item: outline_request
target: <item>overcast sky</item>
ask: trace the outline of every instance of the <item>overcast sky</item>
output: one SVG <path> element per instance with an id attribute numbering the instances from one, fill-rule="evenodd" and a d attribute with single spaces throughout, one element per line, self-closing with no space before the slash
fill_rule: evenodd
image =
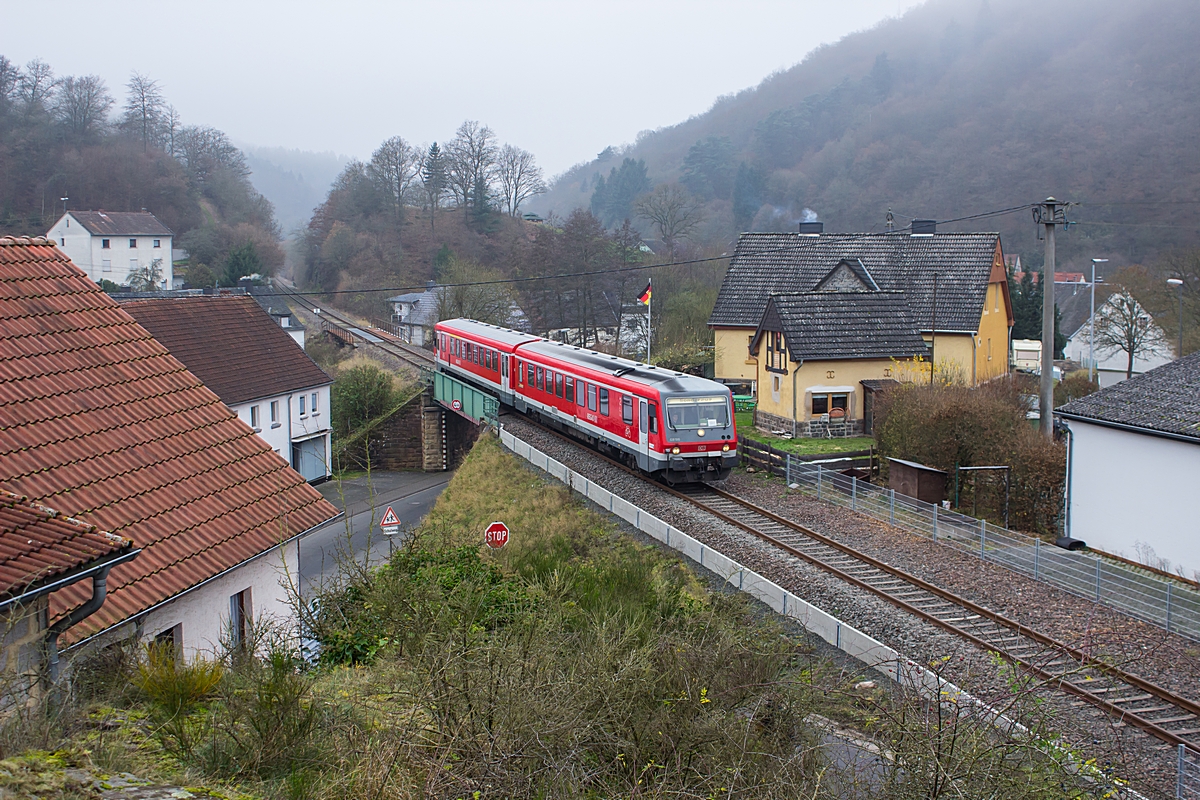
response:
<path id="1" fill-rule="evenodd" d="M 754 85 L 771 72 L 797 63 L 814 47 L 908 10 L 916 0 L 851 0 L 615 2 L 445 2 L 259 2 L 81 2 L 62 0 L 54 4 L 6 2 L 0 34 L 0 53 L 19 64 L 40 56 L 60 75 L 98 73 L 121 101 L 130 72 L 137 70 L 157 80 L 186 123 L 214 125 L 239 142 L 367 157 L 384 138 L 398 134 L 416 143 L 449 139 L 463 119 L 476 119 L 492 127 L 501 139 L 533 151 L 550 177 L 610 145 L 632 141 L 640 130 L 669 125 L 706 110 L 716 97 Z"/>

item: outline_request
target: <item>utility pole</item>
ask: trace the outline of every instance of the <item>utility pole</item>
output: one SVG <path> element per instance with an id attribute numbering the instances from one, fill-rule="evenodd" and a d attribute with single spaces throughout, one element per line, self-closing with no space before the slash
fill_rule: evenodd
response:
<path id="1" fill-rule="evenodd" d="M 1039 401 L 1040 432 L 1047 438 L 1053 438 L 1053 367 L 1055 328 L 1054 278 L 1055 274 L 1055 225 L 1065 225 L 1066 205 L 1049 196 L 1044 202 L 1033 207 L 1033 216 L 1035 223 L 1044 226 L 1045 254 L 1042 276 L 1043 306 L 1042 347 Z"/>
<path id="2" fill-rule="evenodd" d="M 932 310 L 932 320 L 930 350 L 930 385 L 933 386 L 935 375 L 936 339 L 937 307 L 937 289 L 938 275 L 935 271 L 933 275 Z"/>
<path id="3" fill-rule="evenodd" d="M 1089 383 L 1094 379 L 1095 371 L 1094 348 L 1094 306 L 1096 275 L 1095 275 L 1097 263 L 1107 263 L 1108 259 L 1091 258 L 1092 268 L 1090 290 L 1091 294 L 1090 303 L 1089 328 Z"/>
<path id="4" fill-rule="evenodd" d="M 1167 283 L 1178 288 L 1179 300 L 1179 311 L 1178 320 L 1179 326 L 1177 351 L 1176 358 L 1182 358 L 1183 354 L 1183 294 L 1184 282 L 1182 279 L 1170 278 Z"/>

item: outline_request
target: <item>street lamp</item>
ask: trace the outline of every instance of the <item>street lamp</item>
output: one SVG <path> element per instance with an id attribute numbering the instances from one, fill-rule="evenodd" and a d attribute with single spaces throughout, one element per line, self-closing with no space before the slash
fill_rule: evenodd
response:
<path id="1" fill-rule="evenodd" d="M 1183 354 L 1183 290 L 1184 280 L 1176 278 L 1171 278 L 1166 281 L 1170 285 L 1179 287 L 1179 317 L 1178 319 L 1179 325 L 1178 346 L 1176 358 L 1181 358 Z"/>
<path id="2" fill-rule="evenodd" d="M 1095 368 L 1094 349 L 1094 300 L 1095 294 L 1094 290 L 1096 279 L 1095 272 L 1097 263 L 1107 263 L 1109 259 L 1104 259 L 1092 258 L 1090 313 L 1089 320 L 1089 383 L 1093 380 Z"/>

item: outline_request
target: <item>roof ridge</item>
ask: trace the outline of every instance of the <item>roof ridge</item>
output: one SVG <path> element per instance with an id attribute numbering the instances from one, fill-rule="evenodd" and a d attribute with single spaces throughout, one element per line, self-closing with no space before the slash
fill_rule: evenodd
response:
<path id="1" fill-rule="evenodd" d="M 0 246 L 52 246 L 57 247 L 57 243 L 50 239 L 44 236 L 5 236 L 0 238 Z"/>

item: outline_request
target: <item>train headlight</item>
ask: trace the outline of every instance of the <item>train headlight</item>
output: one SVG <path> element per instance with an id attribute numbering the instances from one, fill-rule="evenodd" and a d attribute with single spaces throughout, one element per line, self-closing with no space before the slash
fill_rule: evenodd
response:
<path id="1" fill-rule="evenodd" d="M 671 449 L 672 454 L 678 455 L 681 452 L 680 447 L 676 446 Z"/>
<path id="2" fill-rule="evenodd" d="M 731 449 L 730 448 L 728 444 L 724 444 L 726 445 L 723 445 L 722 450 L 723 452 L 727 452 Z"/>
<path id="3" fill-rule="evenodd" d="M 705 434 L 705 430 L 703 429 L 697 429 L 697 435 L 702 438 Z"/>

